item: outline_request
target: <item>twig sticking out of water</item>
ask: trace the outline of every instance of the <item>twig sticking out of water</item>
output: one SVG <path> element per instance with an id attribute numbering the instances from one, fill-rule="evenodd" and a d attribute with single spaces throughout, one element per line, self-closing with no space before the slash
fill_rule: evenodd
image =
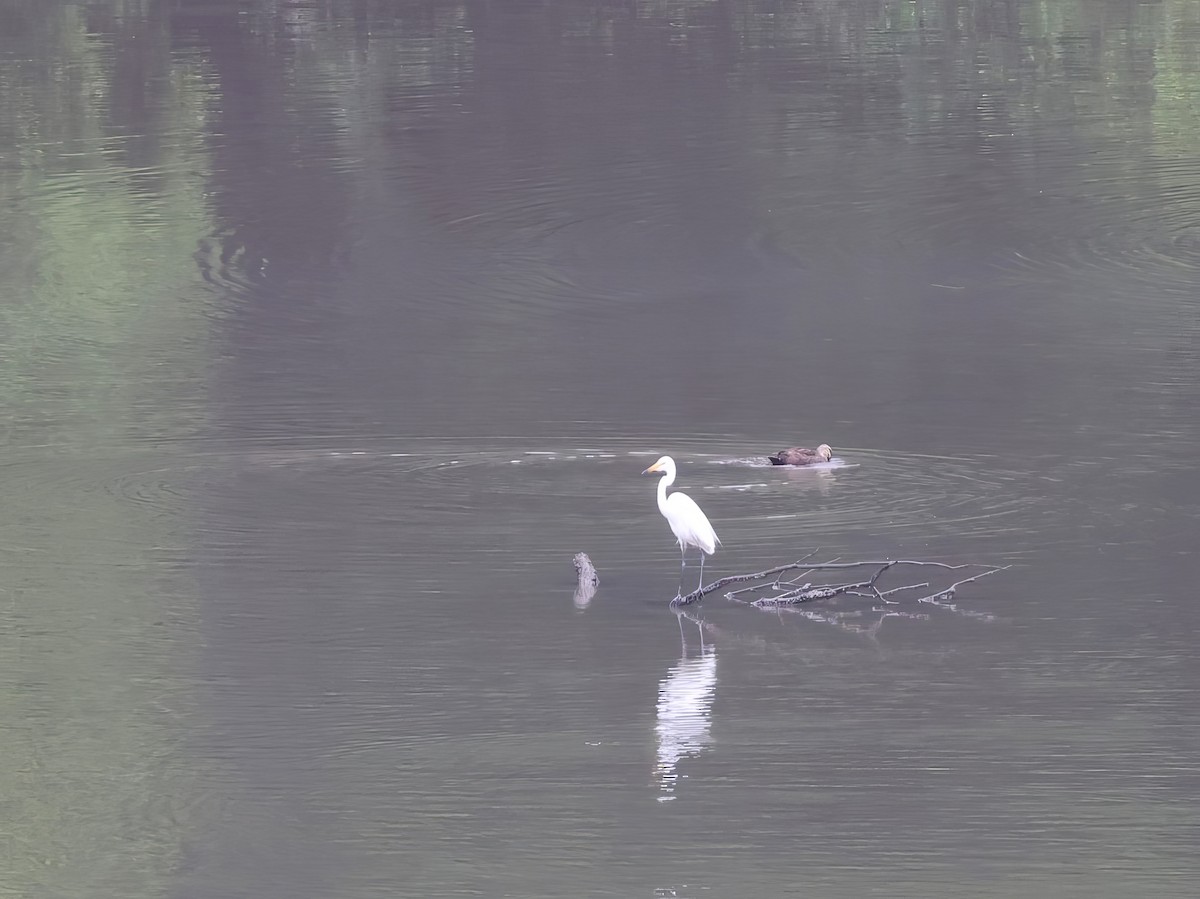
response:
<path id="1" fill-rule="evenodd" d="M 582 609 L 588 606 L 598 587 L 598 575 L 594 565 L 586 553 L 580 552 L 573 557 L 573 563 L 577 573 L 578 581 L 574 596 L 574 603 L 577 608 Z"/>
<path id="2" fill-rule="evenodd" d="M 963 584 L 973 582 L 981 578 L 999 571 L 1004 570 L 1012 566 L 1003 566 L 990 569 L 974 576 L 957 581 L 940 591 L 920 598 L 918 601 L 923 602 L 932 602 L 951 599 L 954 597 L 957 588 Z M 929 586 L 927 584 L 919 586 Z"/>
<path id="3" fill-rule="evenodd" d="M 594 565 L 586 553 L 580 552 L 573 557 L 573 563 L 577 573 L 579 586 L 582 587 L 586 585 L 598 586 L 598 575 Z"/>

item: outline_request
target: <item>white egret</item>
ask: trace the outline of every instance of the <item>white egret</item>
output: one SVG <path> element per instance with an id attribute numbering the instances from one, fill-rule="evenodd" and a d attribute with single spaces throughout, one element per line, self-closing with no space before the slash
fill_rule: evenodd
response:
<path id="1" fill-rule="evenodd" d="M 832 458 L 832 448 L 827 444 L 821 444 L 816 450 L 800 447 L 793 447 L 768 456 L 771 463 L 775 465 L 788 465 L 799 466 L 827 462 Z"/>
<path id="2" fill-rule="evenodd" d="M 643 474 L 660 473 L 664 475 L 659 482 L 657 490 L 658 507 L 677 539 L 682 552 L 679 595 L 681 595 L 688 546 L 695 546 L 701 550 L 701 565 L 699 586 L 703 586 L 703 567 L 705 554 L 712 555 L 720 541 L 708 519 L 698 505 L 686 494 L 678 492 L 667 495 L 667 488 L 673 484 L 676 478 L 676 464 L 670 456 L 662 456 L 656 463 L 645 470 Z"/>

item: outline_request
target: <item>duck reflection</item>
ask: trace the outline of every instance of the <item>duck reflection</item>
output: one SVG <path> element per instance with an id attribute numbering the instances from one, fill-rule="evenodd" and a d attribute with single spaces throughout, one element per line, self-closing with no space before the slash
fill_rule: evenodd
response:
<path id="1" fill-rule="evenodd" d="M 669 669 L 659 686 L 656 720 L 657 754 L 655 778 L 659 786 L 659 802 L 675 799 L 675 789 L 680 776 L 677 766 L 685 759 L 698 756 L 711 741 L 711 712 L 717 677 L 717 657 L 715 647 L 705 643 L 702 623 L 681 614 L 679 618 L 682 648 L 681 660 Z M 697 627 L 698 643 L 690 651 L 684 629 L 684 618 Z"/>
<path id="2" fill-rule="evenodd" d="M 774 471 L 783 475 L 792 490 L 813 491 L 823 496 L 828 495 L 835 485 L 838 479 L 837 475 L 834 470 L 824 467 L 790 467 L 774 468 Z"/>

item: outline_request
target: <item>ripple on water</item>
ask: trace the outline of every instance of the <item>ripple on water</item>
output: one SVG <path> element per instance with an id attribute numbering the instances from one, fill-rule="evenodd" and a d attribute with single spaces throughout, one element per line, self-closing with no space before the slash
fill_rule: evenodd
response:
<path id="1" fill-rule="evenodd" d="M 178 534 L 200 546 L 240 547 L 245 559 L 259 552 L 282 552 L 291 536 L 324 534 L 351 543 L 359 556 L 392 553 L 410 537 L 429 548 L 444 525 L 448 544 L 503 533 L 544 553 L 565 553 L 563 546 L 544 544 L 545 535 L 571 523 L 560 542 L 588 534 L 588 549 L 634 562 L 670 551 L 669 534 L 660 545 L 643 536 L 661 525 L 653 498 L 654 481 L 639 474 L 660 452 L 628 439 L 540 448 L 519 441 L 439 442 L 393 438 L 363 445 L 250 446 L 209 450 L 188 448 L 30 461 L 10 465 L 6 488 L 9 499 L 32 498 L 52 484 L 55 490 L 91 495 L 98 489 L 160 524 L 164 535 Z M 686 440 L 654 441 L 655 446 L 670 446 L 681 469 L 676 486 L 699 500 L 727 545 L 830 545 L 853 535 L 896 535 L 896 541 L 939 535 L 971 537 L 1027 533 L 1052 534 L 1065 505 L 1050 499 L 1041 472 L 1015 471 L 996 465 L 994 458 L 937 457 L 862 449 L 841 449 L 833 464 L 803 468 L 769 465 L 764 457 L 690 452 Z"/>
<path id="2" fill-rule="evenodd" d="M 1196 160 L 1148 156 L 1140 161 L 1137 175 L 1132 179 L 1122 159 L 1097 162 L 1087 183 L 1088 198 L 1086 217 L 1074 213 L 1068 220 L 1072 226 L 1041 236 L 1035 245 L 1018 247 L 999 267 L 1014 281 L 1043 280 L 1049 276 L 1066 278 L 1083 287 L 1096 287 L 1102 296 L 1111 291 L 1114 281 L 1134 287 L 1145 286 L 1152 296 L 1166 291 L 1194 298 L 1200 278 L 1200 185 L 1195 176 Z M 1054 198 L 1076 206 L 1077 201 L 1065 196 Z"/>
<path id="3" fill-rule="evenodd" d="M 913 533 L 919 536 L 952 533 L 967 536 L 993 535 L 1028 529 L 1032 520 L 1049 512 L 1033 472 L 1015 472 L 997 467 L 992 458 L 942 457 L 864 449 L 845 449 L 828 465 L 800 467 L 772 466 L 758 460 L 713 460 L 725 464 L 745 465 L 757 478 L 736 487 L 746 496 L 737 503 L 744 511 L 733 518 L 743 539 L 806 542 L 849 534 Z M 726 485 L 716 485 L 707 490 L 729 489 Z"/>
<path id="4" fill-rule="evenodd" d="M 1023 534 L 1045 528 L 1063 512 L 1063 504 L 1050 502 L 1043 471 L 1016 471 L 996 465 L 992 457 L 941 457 L 861 449 L 846 449 L 829 464 L 805 467 L 773 466 L 763 457 L 690 452 L 677 440 L 658 443 L 671 446 L 680 470 L 676 487 L 697 499 L 727 542 L 807 542 L 837 535 L 892 532 L 906 536 Z M 479 453 L 453 466 L 445 462 L 419 470 L 414 476 L 439 494 L 486 493 L 523 501 L 505 504 L 505 508 L 553 509 L 594 513 L 597 531 L 620 534 L 628 527 L 631 508 L 649 520 L 657 517 L 652 486 L 639 472 L 660 453 L 635 448 L 626 440 L 602 446 L 516 453 Z"/>
<path id="5" fill-rule="evenodd" d="M 253 256 L 231 229 L 214 233 L 199 240 L 193 258 L 204 281 L 222 296 L 245 297 L 254 293 L 261 285 L 266 271 L 267 261 Z"/>
<path id="6" fill-rule="evenodd" d="M 565 314 L 589 317 L 644 301 L 665 283 L 673 293 L 711 289 L 723 272 L 704 265 L 712 256 L 696 229 L 688 226 L 695 213 L 686 186 L 687 170 L 652 154 L 634 153 L 605 160 L 602 185 L 579 177 L 579 172 L 548 170 L 542 162 L 536 169 L 514 171 L 505 181 L 486 180 L 473 184 L 478 172 L 465 172 L 454 201 L 428 211 L 437 230 L 453 245 L 457 262 L 430 271 L 420 291 L 411 291 L 404 301 L 411 312 L 438 318 L 470 312 L 475 319 L 510 324 L 518 311 L 523 329 L 535 326 L 539 319 Z M 663 257 L 685 261 L 664 271 L 660 263 Z M 491 165 L 480 165 L 480 172 L 495 174 Z M 413 172 L 412 179 L 419 180 L 425 173 Z"/>
<path id="7" fill-rule="evenodd" d="M 914 136 L 922 156 L 911 161 L 915 176 L 899 184 L 893 178 L 863 174 L 852 182 L 814 183 L 808 168 L 784 174 L 780 196 L 801 199 L 780 200 L 766 213 L 751 240 L 761 251 L 807 266 L 833 261 L 859 266 L 863 245 L 901 249 L 905 257 L 922 250 L 944 259 L 954 247 L 964 256 L 963 281 L 979 277 L 988 285 L 999 279 L 1013 285 L 1069 284 L 1084 294 L 1122 299 L 1144 287 L 1146 296 L 1196 297 L 1200 273 L 1200 187 L 1195 156 L 1145 154 L 1131 167 L 1128 147 L 1120 143 L 1098 150 L 1081 165 L 1074 144 L 1058 135 L 1042 135 L 1024 146 L 1006 146 L 1005 152 L 1023 177 L 1021 189 L 1000 181 L 988 183 L 985 172 L 955 173 L 956 154 L 944 145 L 944 135 Z M 976 277 L 964 263 L 983 249 L 994 261 L 984 274 Z M 963 189 L 990 192 L 989 202 L 962 202 Z M 956 280 L 953 287 L 971 286 Z"/>

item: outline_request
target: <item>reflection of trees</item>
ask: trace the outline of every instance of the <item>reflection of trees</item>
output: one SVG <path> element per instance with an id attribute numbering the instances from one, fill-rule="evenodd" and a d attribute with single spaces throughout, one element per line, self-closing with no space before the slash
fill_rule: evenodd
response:
<path id="1" fill-rule="evenodd" d="M 5 545 L 3 600 L 7 644 L 0 658 L 0 713 L 9 724 L 0 737 L 13 830 L 6 844 L 5 888 L 20 895 L 161 893 L 181 854 L 177 813 L 189 802 L 190 774 L 178 758 L 179 668 L 187 660 L 188 580 L 155 567 L 188 537 L 115 489 L 112 447 L 202 427 L 206 332 L 190 254 L 206 225 L 200 174 L 207 164 L 194 139 L 205 127 L 203 89 L 190 62 L 172 58 L 166 20 L 153 11 L 163 4 L 74 4 L 9 2 L 0 7 L 0 254 L 0 386 L 10 472 L 0 495 L 0 544 Z"/>
<path id="2" fill-rule="evenodd" d="M 25 7 L 27 14 L 5 37 L 10 50 L 0 65 L 0 133 L 13 150 L 7 164 L 0 165 L 0 189 L 8 201 L 0 226 L 0 278 L 13 278 L 3 291 L 8 299 L 0 310 L 0 363 L 10 374 L 3 384 L 70 385 L 67 394 L 13 396 L 33 418 L 60 419 L 70 430 L 87 421 L 93 444 L 102 432 L 118 433 L 132 424 L 126 417 L 157 376 L 134 382 L 127 375 L 156 366 L 165 354 L 180 377 L 190 368 L 189 355 L 176 353 L 171 342 L 184 337 L 195 347 L 195 336 L 180 330 L 201 320 L 184 300 L 145 303 L 146 295 L 174 296 L 193 279 L 190 255 L 204 222 L 197 171 L 205 166 L 187 139 L 158 146 L 159 135 L 183 135 L 203 125 L 203 97 L 190 66 L 167 64 L 167 33 L 143 22 L 146 47 L 135 48 L 141 63 L 129 62 L 113 48 L 124 40 L 118 32 L 107 43 L 87 38 L 90 23 L 75 6 Z M 129 393 L 113 406 L 113 383 Z M 56 415 L 54 396 L 70 408 Z M 78 435 L 63 433 L 68 444 Z"/>
<path id="3" fill-rule="evenodd" d="M 319 210 L 331 228 L 299 233 L 260 227 L 228 239 L 250 241 L 245 261 L 327 259 L 358 184 L 336 165 L 321 166 L 306 140 L 338 134 L 325 157 L 381 152 L 420 176 L 407 185 L 435 223 L 456 222 L 478 213 L 480 188 L 496 182 L 496 166 L 514 167 L 509 184 L 536 172 L 543 184 L 567 182 L 604 162 L 649 168 L 697 148 L 679 145 L 694 118 L 696 144 L 711 138 L 712 121 L 726 121 L 743 144 L 725 175 L 744 176 L 747 201 L 785 181 L 800 186 L 826 153 L 844 156 L 843 146 L 819 146 L 820 130 L 910 142 L 935 135 L 969 157 L 985 153 L 997 164 L 995 185 L 980 185 L 1002 195 L 1019 171 L 1004 172 L 1005 158 L 1037 138 L 1037 129 L 1084 123 L 1096 139 L 1129 134 L 1128 108 L 1141 109 L 1145 136 L 1181 141 L 1196 135 L 1195 92 L 1185 88 L 1196 71 L 1195 42 L 1184 39 L 1197 14 L 1192 3 L 976 2 L 803 0 L 795 3 L 672 0 L 501 4 L 485 2 L 394 4 L 355 0 L 310 6 L 299 20 L 291 5 L 261 1 L 246 14 L 194 0 L 181 0 L 171 9 L 175 40 L 204 45 L 220 80 L 219 116 L 230 126 L 258 122 L 258 139 L 216 143 L 216 172 L 262 171 L 264 178 L 219 189 L 216 203 L 232 222 L 254 221 L 261 196 L 296 204 L 296 214 Z M 888 240 L 906 222 L 884 214 L 874 223 L 876 240 Z M 671 199 L 669 181 L 659 186 L 684 220 L 694 214 L 686 193 Z M 803 239 L 804 226 L 783 211 L 776 230 Z M 955 177 L 980 178 L 976 169 L 947 172 L 947 203 L 956 199 Z M 465 230 L 483 241 L 503 236 L 485 220 Z M 658 127 L 662 109 L 672 109 L 684 133 Z M 851 170 L 831 188 L 846 193 L 863 175 Z M 1180 86 L 1167 97 L 1157 97 L 1152 84 Z M 1150 118 L 1157 99 L 1172 114 Z"/>

